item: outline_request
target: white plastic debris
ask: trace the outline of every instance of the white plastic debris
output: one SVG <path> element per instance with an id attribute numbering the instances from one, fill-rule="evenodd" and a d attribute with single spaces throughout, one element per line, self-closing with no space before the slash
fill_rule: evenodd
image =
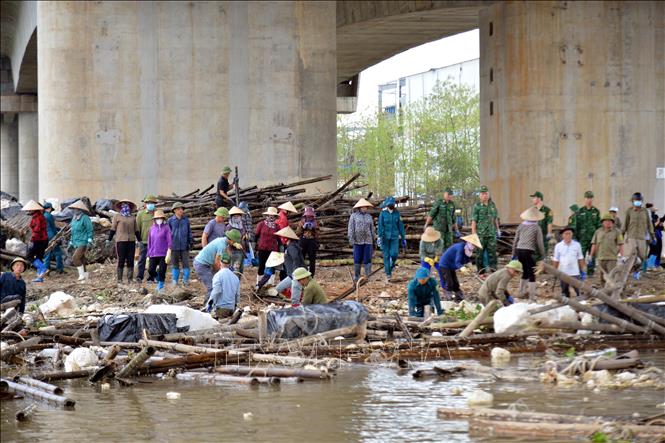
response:
<path id="1" fill-rule="evenodd" d="M 26 313 L 22 315 L 22 320 L 25 326 L 28 327 L 32 326 L 34 323 L 34 319 L 32 315 L 27 313 Z"/>
<path id="2" fill-rule="evenodd" d="M 467 400 L 468 405 L 470 406 L 487 405 L 491 405 L 493 402 L 493 395 L 482 390 L 474 390 L 471 394 Z"/>
<path id="3" fill-rule="evenodd" d="M 73 350 L 67 357 L 64 364 L 65 371 L 70 372 L 77 371 L 89 367 L 96 366 L 99 360 L 96 354 L 88 348 L 81 347 Z"/>
<path id="4" fill-rule="evenodd" d="M 504 364 L 509 362 L 511 358 L 511 352 L 501 347 L 496 347 L 491 350 L 491 360 L 493 364 Z"/>
<path id="5" fill-rule="evenodd" d="M 108 383 L 102 383 L 100 386 L 101 390 L 104 391 L 110 390 L 110 384 Z"/>
<path id="6" fill-rule="evenodd" d="M 615 375 L 615 379 L 620 382 L 628 382 L 633 380 L 637 378 L 637 374 L 630 372 L 623 372 Z"/>
<path id="7" fill-rule="evenodd" d="M 583 376 L 583 381 L 593 380 L 596 386 L 606 386 L 611 384 L 613 380 L 612 374 L 607 370 L 601 370 L 599 371 L 587 371 Z"/>
<path id="8" fill-rule="evenodd" d="M 540 319 L 558 322 L 561 321 L 577 321 L 577 314 L 570 306 L 565 306 L 533 315 L 527 312 L 544 306 L 544 305 L 533 303 L 516 303 L 501 308 L 494 313 L 494 329 L 496 333 L 516 333 L 524 330 L 532 326 L 535 320 L 540 320 Z"/>
<path id="9" fill-rule="evenodd" d="M 182 327 L 189 326 L 189 331 L 193 331 L 218 327 L 219 323 L 208 313 L 202 312 L 185 306 L 161 304 L 149 306 L 144 313 L 161 314 L 171 313 L 176 315 L 177 319 L 176 327 Z"/>
<path id="10" fill-rule="evenodd" d="M 243 413 L 243 419 L 247 421 L 251 421 L 253 418 L 253 413 L 251 412 L 247 412 Z"/>
<path id="11" fill-rule="evenodd" d="M 5 249 L 15 254 L 23 256 L 27 255 L 28 248 L 26 244 L 22 241 L 16 238 L 13 238 L 6 241 L 5 245 Z"/>
<path id="12" fill-rule="evenodd" d="M 69 316 L 78 308 L 74 297 L 61 291 L 58 291 L 51 294 L 48 299 L 47 302 L 39 306 L 41 312 L 46 315 Z"/>
<path id="13" fill-rule="evenodd" d="M 432 332 L 431 336 L 434 337 L 443 337 L 442 333 L 437 331 L 433 332 Z"/>
<path id="14" fill-rule="evenodd" d="M 177 392 L 167 392 L 166 394 L 166 398 L 170 400 L 173 400 L 181 398 L 181 394 Z"/>
<path id="15" fill-rule="evenodd" d="M 451 394 L 457 396 L 461 395 L 463 393 L 463 389 L 462 388 L 458 386 L 455 386 L 451 388 Z"/>

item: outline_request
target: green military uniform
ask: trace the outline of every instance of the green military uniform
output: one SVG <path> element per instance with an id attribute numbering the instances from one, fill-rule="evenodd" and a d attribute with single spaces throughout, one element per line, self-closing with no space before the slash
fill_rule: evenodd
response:
<path id="1" fill-rule="evenodd" d="M 544 205 L 540 208 L 540 212 L 544 213 L 544 218 L 538 222 L 541 229 L 543 235 L 545 256 L 547 256 L 548 251 L 549 243 L 546 239 L 548 232 L 548 225 L 553 223 L 553 215 L 551 209 Z M 535 260 L 538 261 L 545 257 L 539 257 L 539 254 L 536 254 Z"/>
<path id="2" fill-rule="evenodd" d="M 591 250 L 593 236 L 597 229 L 601 227 L 601 215 L 598 209 L 594 205 L 590 208 L 583 206 L 575 214 L 576 219 L 575 232 L 577 239 L 581 245 L 582 253 L 586 258 L 586 254 Z M 591 261 L 587 267 L 587 271 L 589 275 L 593 275 L 595 268 L 595 261 L 592 257 Z M 585 198 L 593 198 L 593 194 L 590 190 L 585 193 Z"/>
<path id="3" fill-rule="evenodd" d="M 576 204 L 574 204 L 569 207 L 569 209 L 574 213 L 569 216 L 568 220 L 567 225 L 568 226 L 575 228 L 576 226 L 576 214 L 580 207 Z"/>
<path id="4" fill-rule="evenodd" d="M 444 250 L 451 246 L 453 242 L 453 226 L 455 223 L 454 211 L 455 211 L 454 201 L 446 202 L 442 199 L 438 199 L 431 209 L 428 215 L 433 219 L 433 228 L 440 232 L 444 245 Z"/>
<path id="5" fill-rule="evenodd" d="M 505 268 L 491 274 L 482 285 L 478 293 L 480 301 L 485 305 L 490 303 L 494 299 L 499 300 L 503 305 L 507 305 L 506 298 L 509 294 L 507 291 L 508 285 L 513 277 L 507 268 Z"/>
<path id="6" fill-rule="evenodd" d="M 481 242 L 483 250 L 478 251 L 476 258 L 476 265 L 479 271 L 484 268 L 483 257 L 485 250 L 488 255 L 488 266 L 493 270 L 497 269 L 496 236 L 496 221 L 498 218 L 498 210 L 493 202 L 490 199 L 486 205 L 481 202 L 477 202 L 473 205 L 471 220 L 476 222 L 476 232 Z M 482 186 L 479 192 L 488 192 L 487 186 Z"/>

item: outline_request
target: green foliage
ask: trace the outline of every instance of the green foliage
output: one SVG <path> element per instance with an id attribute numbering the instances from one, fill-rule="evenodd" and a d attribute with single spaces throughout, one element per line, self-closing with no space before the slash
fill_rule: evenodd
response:
<path id="1" fill-rule="evenodd" d="M 448 310 L 445 316 L 452 317 L 453 321 L 457 320 L 461 321 L 472 320 L 479 314 L 482 309 L 482 305 L 476 304 L 474 312 L 469 312 L 465 311 L 462 307 L 457 307 L 459 308 Z"/>
<path id="2" fill-rule="evenodd" d="M 573 347 L 572 347 L 568 349 L 564 354 L 567 358 L 574 358 L 576 354 L 576 349 Z"/>
<path id="3" fill-rule="evenodd" d="M 604 433 L 600 431 L 595 431 L 591 436 L 590 441 L 593 443 L 609 443 L 610 441 L 609 437 Z"/>
<path id="4" fill-rule="evenodd" d="M 427 199 L 441 196 L 443 187 L 450 186 L 457 192 L 461 192 L 461 207 L 468 207 L 472 201 L 473 193 L 479 184 L 479 96 L 471 88 L 446 82 L 437 84 L 431 95 L 402 109 L 397 115 L 381 113 L 363 118 L 353 126 L 346 126 L 338 121 L 338 174 L 341 182 L 358 172 L 363 175 L 369 189 L 379 196 L 396 195 L 407 195 L 413 199 Z M 364 188 L 361 193 L 368 192 Z"/>

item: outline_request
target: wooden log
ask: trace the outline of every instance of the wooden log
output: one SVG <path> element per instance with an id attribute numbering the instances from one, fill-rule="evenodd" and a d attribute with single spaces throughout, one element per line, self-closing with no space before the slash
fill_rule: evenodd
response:
<path id="1" fill-rule="evenodd" d="M 152 356 L 155 352 L 155 348 L 147 344 L 136 356 L 116 374 L 116 378 L 126 378 L 132 376 L 146 360 Z"/>
<path id="2" fill-rule="evenodd" d="M 0 353 L 0 359 L 4 360 L 8 358 L 13 355 L 17 354 L 34 346 L 39 344 L 42 338 L 39 337 L 33 337 L 27 340 L 5 347 Z"/>
<path id="3" fill-rule="evenodd" d="M 266 368 L 260 367 L 238 366 L 221 366 L 214 369 L 216 372 L 224 374 L 245 376 L 262 377 L 293 377 L 315 379 L 329 379 L 332 375 L 328 371 L 285 368 L 268 367 Z"/>
<path id="4" fill-rule="evenodd" d="M 551 329 L 574 330 L 584 330 L 617 333 L 621 333 L 622 331 L 617 325 L 611 324 L 594 323 L 586 325 L 580 322 L 570 321 L 553 321 L 545 319 L 538 319 L 534 321 L 534 325 L 539 328 Z"/>
<path id="5" fill-rule="evenodd" d="M 259 311 L 258 326 L 258 335 L 259 343 L 264 344 L 266 341 L 268 336 L 267 325 L 267 310 L 262 309 Z"/>
<path id="6" fill-rule="evenodd" d="M 20 300 L 11 300 L 11 301 L 0 303 L 0 311 L 4 311 L 9 309 L 12 308 L 18 307 L 20 304 Z M 4 318 L 4 313 L 3 316 Z"/>
<path id="7" fill-rule="evenodd" d="M 88 378 L 89 383 L 96 383 L 105 378 L 109 378 L 113 376 L 113 373 L 115 369 L 115 364 L 111 363 L 107 363 L 109 364 L 104 365 Z"/>
<path id="8" fill-rule="evenodd" d="M 227 352 L 225 350 L 208 348 L 200 346 L 196 346 L 186 345 L 178 343 L 164 342 L 152 340 L 140 340 L 138 343 L 144 346 L 151 346 L 158 349 L 164 349 L 178 352 L 189 353 L 214 353 L 223 354 Z"/>
<path id="9" fill-rule="evenodd" d="M 340 359 L 329 358 L 319 359 L 295 357 L 296 356 L 285 356 L 270 354 L 265 354 L 251 353 L 250 360 L 262 363 L 276 364 L 301 367 L 309 365 L 318 366 L 316 367 L 324 366 L 334 370 L 340 366 Z"/>
<path id="10" fill-rule="evenodd" d="M 48 392 L 58 395 L 63 394 L 63 389 L 58 386 L 50 384 L 44 382 L 33 378 L 21 376 L 14 377 L 14 382 L 23 384 Z"/>
<path id="11" fill-rule="evenodd" d="M 116 345 L 114 345 L 110 347 L 110 348 L 104 359 L 105 362 L 112 362 L 120 351 L 120 347 Z"/>
<path id="12" fill-rule="evenodd" d="M 81 346 L 85 344 L 86 340 L 82 338 L 77 338 L 72 336 L 62 335 L 55 335 L 53 339 L 55 343 L 60 343 L 73 346 Z"/>
<path id="13" fill-rule="evenodd" d="M 577 415 L 570 415 L 547 413 L 531 412 L 516 410 L 485 408 L 461 408 L 441 407 L 437 409 L 437 417 L 442 418 L 464 419 L 473 418 L 485 418 L 495 420 L 501 420 L 528 422 L 569 423 L 598 423 L 606 420 L 602 417 L 598 417 Z"/>
<path id="14" fill-rule="evenodd" d="M 32 415 L 36 409 L 36 405 L 35 404 L 31 404 L 26 407 L 16 412 L 15 417 L 16 421 L 22 422 L 31 420 L 32 416 Z"/>
<path id="15" fill-rule="evenodd" d="M 44 401 L 56 403 L 67 408 L 73 408 L 76 402 L 74 400 L 47 392 L 30 386 L 17 383 L 4 379 L 2 380 L 7 383 L 7 388 L 9 392 L 21 393 L 26 396 Z"/>
<path id="16" fill-rule="evenodd" d="M 286 342 L 269 348 L 270 353 L 273 349 L 278 350 L 296 349 L 305 346 L 331 339 L 338 336 L 342 336 L 350 334 L 356 334 L 357 330 L 357 326 L 350 326 L 320 333 Z"/>
<path id="17" fill-rule="evenodd" d="M 461 320 L 459 321 L 443 323 L 434 323 L 427 325 L 426 329 L 432 331 L 437 331 L 449 329 L 458 329 L 463 328 L 469 325 L 473 320 Z M 489 318 L 482 321 L 478 323 L 478 327 L 479 326 L 493 325 L 493 319 Z"/>
<path id="18" fill-rule="evenodd" d="M 498 308 L 499 304 L 498 300 L 493 300 L 487 304 L 475 318 L 466 327 L 459 335 L 461 337 L 467 337 L 473 333 L 473 332 L 480 324 L 485 319 Z"/>
<path id="19" fill-rule="evenodd" d="M 185 373 L 176 374 L 176 379 L 180 380 L 189 381 L 224 382 L 253 385 L 258 385 L 260 382 L 257 377 L 233 376 L 227 375 L 206 374 L 200 373 L 185 372 Z"/>
<path id="20" fill-rule="evenodd" d="M 52 381 L 69 379 L 82 378 L 88 377 L 94 374 L 100 367 L 92 367 L 90 368 L 86 368 L 81 370 L 68 372 L 64 371 L 56 371 L 33 374 L 31 377 L 42 381 Z"/>

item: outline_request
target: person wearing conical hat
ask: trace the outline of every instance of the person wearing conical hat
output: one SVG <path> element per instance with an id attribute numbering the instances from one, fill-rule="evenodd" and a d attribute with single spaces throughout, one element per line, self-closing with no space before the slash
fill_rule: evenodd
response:
<path id="1" fill-rule="evenodd" d="M 228 195 L 231 185 L 229 181 L 229 177 L 232 171 L 229 166 L 225 166 L 223 169 L 220 177 L 217 184 L 217 190 L 215 202 L 218 208 L 226 204 L 232 205 L 233 201 Z"/>
<path id="2" fill-rule="evenodd" d="M 416 272 L 414 277 L 409 283 L 407 287 L 408 302 L 409 316 L 414 317 L 424 317 L 424 306 L 433 305 L 436 309 L 437 315 L 442 315 L 444 312 L 441 306 L 440 297 L 436 281 L 435 279 L 430 277 L 430 269 L 421 266 Z"/>
<path id="3" fill-rule="evenodd" d="M 302 286 L 293 277 L 293 273 L 296 268 L 305 267 L 304 260 L 299 243 L 299 238 L 291 228 L 287 226 L 274 234 L 287 242 L 284 257 L 284 264 L 283 266 L 286 277 L 282 279 L 276 289 L 279 293 L 283 293 L 287 288 L 291 287 L 291 302 L 293 307 L 300 306 L 301 294 Z"/>
<path id="4" fill-rule="evenodd" d="M 611 213 L 607 213 L 602 216 L 601 220 L 602 226 L 595 233 L 592 239 L 592 244 L 591 255 L 598 259 L 598 265 L 601 270 L 600 281 L 602 286 L 605 284 L 605 276 L 608 275 L 617 264 L 617 256 L 623 256 L 623 249 L 624 239 L 619 229 L 614 226 L 614 218 Z"/>
<path id="5" fill-rule="evenodd" d="M 134 258 L 135 254 L 136 243 L 140 243 L 141 237 L 136 221 L 136 217 L 131 214 L 136 210 L 136 205 L 128 199 L 122 199 L 115 203 L 114 208 L 117 213 L 113 216 L 111 229 L 108 234 L 107 241 L 109 245 L 115 236 L 115 246 L 117 258 L 117 266 L 116 271 L 118 284 L 122 283 L 124 270 L 125 266 L 127 269 L 127 283 L 131 283 L 133 279 Z"/>
<path id="6" fill-rule="evenodd" d="M 0 303 L 4 303 L 16 300 L 21 300 L 17 310 L 21 315 L 25 312 L 26 298 L 26 284 L 22 277 L 22 274 L 25 270 L 29 262 L 17 256 L 10 264 L 10 272 L 5 272 L 0 275 Z"/>
<path id="7" fill-rule="evenodd" d="M 28 212 L 31 217 L 30 225 L 31 233 L 31 245 L 28 251 L 27 258 L 33 265 L 37 271 L 37 277 L 32 281 L 37 282 L 43 282 L 43 277 L 46 273 L 47 269 L 43 262 L 45 251 L 48 246 L 48 234 L 46 220 L 43 214 L 43 207 L 37 202 L 31 200 L 20 210 Z"/>
<path id="8" fill-rule="evenodd" d="M 183 286 L 189 286 L 190 270 L 189 254 L 194 244 L 194 241 L 189 217 L 185 216 L 184 205 L 180 202 L 175 202 L 172 206 L 173 215 L 168 219 L 168 225 L 170 229 L 172 238 L 170 259 L 171 258 L 172 285 L 178 285 L 182 269 L 183 282 Z"/>
<path id="9" fill-rule="evenodd" d="M 284 253 L 280 252 L 272 251 L 266 261 L 264 273 L 260 280 L 257 283 L 255 287 L 255 291 L 258 291 L 265 286 L 273 275 L 275 275 L 276 270 L 283 265 L 284 261 Z"/>
<path id="10" fill-rule="evenodd" d="M 257 273 L 257 284 L 264 274 L 266 262 L 272 251 L 279 251 L 279 238 L 274 235 L 279 230 L 276 223 L 276 219 L 278 215 L 277 209 L 273 207 L 269 207 L 263 214 L 265 219 L 258 223 L 255 229 L 255 235 L 257 247 L 257 252 L 259 263 Z M 272 278 L 274 281 L 274 275 Z"/>
<path id="11" fill-rule="evenodd" d="M 226 231 L 226 221 L 229 216 L 229 210 L 223 207 L 218 207 L 214 213 L 214 218 L 206 223 L 201 239 L 201 247 L 205 247 L 209 243 L 218 238 L 223 238 Z"/>
<path id="12" fill-rule="evenodd" d="M 138 212 L 136 216 L 137 228 L 139 230 L 141 237 L 141 241 L 138 245 L 139 249 L 139 259 L 137 265 L 137 282 L 142 283 L 144 277 L 147 257 L 147 246 L 149 231 L 153 224 L 153 215 L 156 208 L 157 198 L 153 195 L 148 194 L 143 198 L 144 208 Z M 147 281 L 152 281 L 149 277 Z"/>
<path id="13" fill-rule="evenodd" d="M 251 250 L 255 250 L 255 241 L 253 220 L 248 203 L 244 201 L 241 201 L 238 206 L 239 209 L 243 211 L 242 219 L 245 231 L 247 236 L 247 240 L 251 247 Z"/>
<path id="14" fill-rule="evenodd" d="M 83 283 L 89 280 L 89 274 L 86 267 L 87 263 L 85 255 L 88 247 L 92 246 L 93 242 L 94 229 L 89 215 L 89 210 L 86 204 L 82 200 L 78 200 L 73 204 L 67 207 L 73 211 L 73 217 L 70 223 L 70 238 L 69 247 L 75 249 L 72 258 L 72 263 L 77 269 L 79 275 L 78 282 Z"/>
<path id="15" fill-rule="evenodd" d="M 400 242 L 403 248 L 406 248 L 406 240 L 404 224 L 402 220 L 400 212 L 396 209 L 396 202 L 395 198 L 391 196 L 384 200 L 384 207 L 381 212 L 378 219 L 378 237 L 380 241 L 379 247 L 383 250 L 384 271 L 388 282 L 392 279 L 392 272 L 396 264 L 399 253 Z"/>
<path id="16" fill-rule="evenodd" d="M 278 229 L 282 229 L 289 226 L 288 215 L 287 213 L 293 214 L 297 214 L 297 210 L 290 200 L 276 207 L 279 211 L 278 217 L 276 222 Z M 286 240 L 283 238 L 281 238 L 282 245 L 286 246 Z M 281 279 L 285 278 L 283 271 L 279 274 Z"/>
<path id="17" fill-rule="evenodd" d="M 318 239 L 319 235 L 319 228 L 314 209 L 308 206 L 304 211 L 303 216 L 297 225 L 296 231 L 296 235 L 300 237 L 300 245 L 303 255 L 307 257 L 309 264 L 309 272 L 315 276 L 317 252 L 319 247 L 319 243 Z"/>
<path id="18" fill-rule="evenodd" d="M 522 264 L 523 270 L 522 277 L 520 283 L 519 296 L 524 298 L 527 294 L 530 300 L 535 300 L 537 295 L 536 283 L 534 269 L 536 265 L 537 257 L 545 257 L 545 250 L 542 230 L 538 223 L 545 218 L 545 214 L 534 205 L 523 212 L 520 216 L 523 221 L 516 229 L 515 237 L 512 248 L 512 256 L 518 260 Z"/>
<path id="19" fill-rule="evenodd" d="M 370 277 L 371 271 L 375 230 L 372 216 L 367 210 L 373 206 L 367 199 L 361 198 L 354 207 L 348 223 L 348 235 L 349 243 L 353 250 L 354 270 L 354 283 L 360 279 L 361 271 L 361 267 L 364 267 L 366 279 Z"/>
<path id="20" fill-rule="evenodd" d="M 248 236 L 243 221 L 244 212 L 239 207 L 233 206 L 229 211 L 229 220 L 226 227 L 227 230 L 235 229 L 239 231 L 241 235 L 241 242 L 231 250 L 230 257 L 230 270 L 242 273 L 244 272 L 244 268 L 245 252 L 249 250 L 249 246 L 247 240 Z"/>
<path id="21" fill-rule="evenodd" d="M 476 266 L 480 275 L 484 275 L 487 271 L 492 272 L 497 268 L 497 258 L 496 247 L 497 239 L 501 237 L 501 233 L 499 221 L 499 215 L 495 203 L 490 199 L 488 186 L 482 185 L 479 190 L 479 201 L 474 204 L 471 217 L 471 228 L 473 234 L 477 234 L 482 244 L 483 254 L 477 254 L 476 261 Z M 484 264 L 484 256 L 486 252 L 488 259 L 488 269 Z"/>
<path id="22" fill-rule="evenodd" d="M 208 302 L 208 312 L 213 311 L 218 320 L 232 316 L 240 302 L 240 278 L 230 269 L 231 257 L 227 252 L 223 252 L 220 258 L 219 269 L 212 278 L 212 290 Z"/>
<path id="23" fill-rule="evenodd" d="M 161 291 L 164 287 L 165 283 L 166 269 L 167 267 L 166 258 L 172 245 L 172 234 L 169 226 L 166 220 L 166 216 L 162 210 L 156 210 L 153 217 L 153 225 L 150 229 L 148 239 L 149 274 L 152 280 L 157 280 L 157 291 Z"/>
<path id="24" fill-rule="evenodd" d="M 456 219 L 454 215 L 455 211 L 455 205 L 453 199 L 453 193 L 452 188 L 446 187 L 444 190 L 443 199 L 438 199 L 432 207 L 427 217 L 425 224 L 425 230 L 429 225 L 433 225 L 434 229 L 441 233 L 445 250 L 453 244 L 453 231 L 457 231 Z"/>
<path id="25" fill-rule="evenodd" d="M 475 249 L 482 249 L 482 244 L 477 234 L 471 234 L 466 236 L 461 237 L 462 242 L 456 243 L 445 251 L 441 256 L 439 263 L 440 269 L 444 276 L 446 300 L 451 300 L 454 296 L 459 302 L 465 298 L 462 292 L 455 272 L 472 260 L 473 254 Z"/>
<path id="26" fill-rule="evenodd" d="M 544 240 L 544 254 L 536 256 L 536 260 L 545 258 L 549 248 L 550 241 L 554 241 L 552 233 L 553 225 L 553 214 L 551 209 L 543 204 L 544 194 L 540 191 L 536 191 L 529 196 L 532 198 L 532 204 L 545 215 L 538 223 L 542 232 Z"/>
<path id="27" fill-rule="evenodd" d="M 493 273 L 484 281 L 479 291 L 479 298 L 482 303 L 486 305 L 495 299 L 500 301 L 505 306 L 515 303 L 513 299 L 508 290 L 508 285 L 515 276 L 522 274 L 523 270 L 522 262 L 515 260 L 511 260 L 504 268 Z"/>
<path id="28" fill-rule="evenodd" d="M 52 250 L 45 255 L 44 261 L 44 265 L 46 269 L 46 274 L 50 273 L 49 272 L 51 260 L 55 256 L 56 264 L 56 271 L 60 274 L 64 274 L 64 265 L 62 253 L 62 250 L 59 244 L 56 244 Z M 55 220 L 52 214 L 53 210 L 53 205 L 49 202 L 45 202 L 43 206 L 44 210 L 44 216 L 46 221 L 48 238 L 49 242 L 58 233 L 58 229 L 55 223 Z"/>
<path id="29" fill-rule="evenodd" d="M 444 242 L 442 238 L 441 233 L 431 226 L 428 226 L 425 230 L 421 237 L 419 252 L 421 263 L 421 267 L 431 270 L 432 267 L 435 267 L 440 277 L 441 288 L 445 288 L 444 278 L 441 272 L 439 262 L 440 257 L 444 249 Z"/>

